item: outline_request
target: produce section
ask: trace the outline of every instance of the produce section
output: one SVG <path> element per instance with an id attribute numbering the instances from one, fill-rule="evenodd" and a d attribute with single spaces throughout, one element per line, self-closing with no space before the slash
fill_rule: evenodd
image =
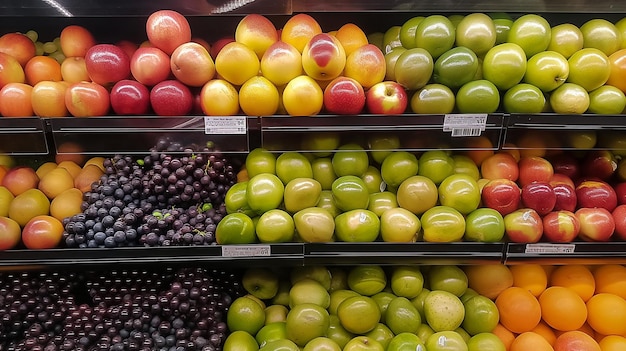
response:
<path id="1" fill-rule="evenodd" d="M 66 7 L 77 16 L 22 23 L 7 13 L 8 34 L 0 40 L 0 51 L 34 48 L 34 56 L 13 50 L 13 69 L 0 69 L 0 78 L 14 79 L 0 90 L 0 245 L 0 267 L 13 272 L 0 274 L 0 350 L 113 349 L 148 350 L 283 350 L 514 350 L 528 349 L 613 351 L 624 347 L 625 235 L 624 94 L 621 63 L 624 9 L 599 1 L 593 10 L 555 4 L 517 9 L 514 4 L 491 5 L 468 2 L 450 8 L 392 1 L 381 15 L 373 3 L 332 4 L 337 12 L 325 13 L 312 10 L 326 2 L 289 4 L 275 2 L 264 11 L 242 11 L 236 16 L 218 16 L 187 4 L 182 9 L 139 11 L 120 5 L 115 16 L 125 25 L 112 29 L 85 4 Z M 570 44 L 527 45 L 530 22 L 540 24 L 554 42 L 564 33 L 576 37 Z M 547 79 L 541 62 L 559 66 L 556 78 Z M 299 40 L 296 28 L 314 31 Z M 593 36 L 598 27 L 611 38 Z M 85 90 L 98 98 L 85 103 Z M 315 59 L 325 53 L 330 65 Z"/>

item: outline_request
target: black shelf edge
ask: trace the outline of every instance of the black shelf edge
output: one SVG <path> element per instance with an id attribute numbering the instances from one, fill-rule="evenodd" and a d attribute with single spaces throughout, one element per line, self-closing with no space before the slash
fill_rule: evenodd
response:
<path id="1" fill-rule="evenodd" d="M 550 113 L 543 113 L 539 114 L 507 114 L 505 120 L 504 126 L 508 129 L 516 128 L 531 129 L 541 128 L 542 129 L 560 130 L 564 129 L 571 130 L 601 130 L 606 129 L 610 130 L 621 129 L 626 129 L 626 115 L 606 115 L 586 114 L 574 115 Z"/>
<path id="2" fill-rule="evenodd" d="M 549 264 L 569 264 L 576 263 L 580 264 L 615 263 L 623 264 L 626 263 L 626 242 L 574 242 L 570 243 L 534 243 L 530 244 L 522 243 L 507 243 L 504 264 L 524 264 L 528 263 Z"/>
<path id="3" fill-rule="evenodd" d="M 48 142 L 47 144 L 45 125 L 42 119 L 34 117 L 30 118 L 0 118 L 0 153 L 12 155 L 44 155 L 49 153 Z"/>

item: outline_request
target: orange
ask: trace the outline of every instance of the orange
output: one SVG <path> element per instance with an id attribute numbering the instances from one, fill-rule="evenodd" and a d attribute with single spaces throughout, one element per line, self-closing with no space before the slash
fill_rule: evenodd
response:
<path id="1" fill-rule="evenodd" d="M 558 286 L 553 286 L 548 288 L 540 295 L 538 300 L 541 306 L 541 314 L 544 321 L 553 328 L 562 331 L 567 331 L 579 329 L 585 323 L 587 316 L 587 310 L 584 300 L 575 292 L 567 288 Z"/>
<path id="2" fill-rule="evenodd" d="M 517 333 L 527 332 L 535 328 L 541 319 L 541 307 L 536 297 L 527 290 L 517 287 L 510 287 L 501 292 L 496 299 L 495 302 L 500 314 L 500 323 L 512 332 Z"/>
<path id="3" fill-rule="evenodd" d="M 569 331 L 560 335 L 556 340 L 554 344 L 554 351 L 601 351 L 601 349 L 597 342 L 590 336 L 583 332 L 579 331 Z"/>
<path id="4" fill-rule="evenodd" d="M 24 68 L 26 80 L 27 83 L 33 86 L 39 82 L 44 81 L 60 81 L 63 79 L 61 71 L 61 64 L 53 58 L 49 56 L 35 56 L 29 60 Z"/>
<path id="5" fill-rule="evenodd" d="M 503 326 L 502 324 L 498 323 L 491 333 L 495 335 L 502 341 L 505 346 L 506 350 L 509 351 L 511 345 L 515 339 L 515 334 L 510 331 Z"/>
<path id="6" fill-rule="evenodd" d="M 587 303 L 588 318 L 587 321 L 592 328 L 598 333 L 605 335 L 622 335 L 626 334 L 626 300 L 616 295 L 608 293 L 600 293 L 593 296 Z"/>
<path id="7" fill-rule="evenodd" d="M 369 43 L 366 35 L 361 28 L 353 23 L 346 23 L 338 29 L 335 36 L 339 41 L 343 47 L 347 56 L 351 53 L 357 49 Z"/>
<path id="8" fill-rule="evenodd" d="M 621 351 L 626 350 L 626 337 L 622 336 L 613 335 L 609 335 L 601 339 L 599 343 L 600 349 L 603 351 Z"/>
<path id="9" fill-rule="evenodd" d="M 516 338 L 511 345 L 510 351 L 555 351 L 552 347 L 544 337 L 536 333 L 532 332 L 525 332 L 516 337 Z"/>
<path id="10" fill-rule="evenodd" d="M 590 270 L 586 266 L 580 265 L 566 265 L 562 266 L 558 266 L 552 273 L 550 277 L 550 285 L 566 287 L 577 293 L 586 303 L 593 295 L 596 289 L 596 285 L 594 277 Z"/>
<path id="11" fill-rule="evenodd" d="M 32 86 L 24 83 L 7 83 L 0 91 L 0 115 L 7 117 L 28 117 L 33 116 L 33 111 L 31 101 Z"/>
<path id="12" fill-rule="evenodd" d="M 525 264 L 521 265 L 516 265 L 508 267 L 513 275 L 513 285 L 529 291 L 536 297 L 538 296 L 546 289 L 548 280 L 546 272 L 542 266 L 538 264 Z"/>
<path id="13" fill-rule="evenodd" d="M 593 277 L 594 275 L 596 285 L 595 290 L 596 293 L 609 293 L 614 294 L 626 299 L 626 267 L 618 264 L 608 264 L 597 267 L 593 272 Z"/>
<path id="14" fill-rule="evenodd" d="M 495 299 L 501 292 L 513 285 L 513 276 L 509 268 L 504 265 L 495 264 L 493 265 L 472 265 L 465 267 L 465 272 L 468 278 L 468 283 L 469 287 L 475 290 L 480 294 L 485 296 L 491 299 Z"/>
<path id="15" fill-rule="evenodd" d="M 536 327 L 531 330 L 531 331 L 540 335 L 546 339 L 551 345 L 553 344 L 557 337 L 557 336 L 555 332 L 547 323 L 542 320 L 543 321 L 540 321 Z"/>
<path id="16" fill-rule="evenodd" d="M 68 115 L 68 111 L 65 104 L 65 92 L 68 87 L 68 83 L 55 81 L 41 81 L 33 86 L 31 97 L 32 109 L 35 114 L 40 117 L 63 117 Z"/>

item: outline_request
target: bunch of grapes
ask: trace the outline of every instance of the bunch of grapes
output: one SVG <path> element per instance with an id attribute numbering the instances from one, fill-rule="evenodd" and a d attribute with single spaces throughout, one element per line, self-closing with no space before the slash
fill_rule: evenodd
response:
<path id="1" fill-rule="evenodd" d="M 224 202 L 227 190 L 236 182 L 236 166 L 222 154 L 206 146 L 202 147 L 193 146 L 185 147 L 166 139 L 161 139 L 145 158 L 135 158 L 131 156 L 117 155 L 104 161 L 105 173 L 98 182 L 93 184 L 91 191 L 84 193 L 83 212 L 66 219 L 64 238 L 66 247 L 108 247 L 174 245 L 204 245 L 215 243 L 214 227 L 226 213 Z M 168 228 L 164 228 L 162 222 L 153 220 L 160 216 L 173 216 L 167 223 Z"/>

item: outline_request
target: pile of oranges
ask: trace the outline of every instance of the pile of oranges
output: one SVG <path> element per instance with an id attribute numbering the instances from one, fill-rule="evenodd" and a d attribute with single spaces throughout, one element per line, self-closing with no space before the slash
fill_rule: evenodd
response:
<path id="1" fill-rule="evenodd" d="M 558 266 L 533 264 L 511 265 L 490 265 L 470 266 L 466 268 L 470 288 L 495 300 L 500 316 L 500 322 L 493 332 L 502 340 L 508 351 L 532 350 L 537 351 L 626 351 L 626 267 L 618 264 L 611 264 L 588 266 L 577 264 Z"/>

